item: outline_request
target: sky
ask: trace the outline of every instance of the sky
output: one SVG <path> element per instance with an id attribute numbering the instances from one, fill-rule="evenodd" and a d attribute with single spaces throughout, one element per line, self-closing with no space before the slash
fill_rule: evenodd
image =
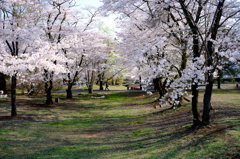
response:
<path id="1" fill-rule="evenodd" d="M 97 7 L 101 6 L 103 3 L 99 1 L 101 0 L 75 0 L 77 5 L 79 5 L 79 10 L 82 6 L 83 7 L 87 5 L 89 5 Z M 114 20 L 115 16 L 113 15 L 109 16 L 111 17 L 106 17 L 102 19 L 102 20 L 106 26 L 110 27 L 111 29 L 115 29 L 115 24 Z"/>

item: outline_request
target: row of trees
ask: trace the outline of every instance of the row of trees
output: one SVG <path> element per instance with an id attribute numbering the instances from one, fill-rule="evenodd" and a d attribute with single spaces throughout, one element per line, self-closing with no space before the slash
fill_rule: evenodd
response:
<path id="1" fill-rule="evenodd" d="M 46 104 L 53 104 L 51 92 L 53 88 L 53 83 L 57 81 L 65 79 L 68 85 L 67 92 L 67 98 L 72 98 L 72 93 L 71 89 L 76 80 L 84 78 L 87 74 L 88 85 L 90 94 L 93 90 L 93 83 L 97 75 L 102 73 L 111 67 L 113 55 L 112 50 L 111 39 L 108 34 L 104 33 L 100 29 L 96 27 L 99 22 L 99 11 L 92 7 L 84 8 L 82 12 L 75 9 L 75 0 L 1 0 L 0 43 L 0 66 L 1 80 L 7 75 L 11 77 L 12 86 L 11 90 L 12 112 L 12 116 L 17 116 L 16 105 L 16 87 L 18 79 L 18 84 L 27 83 L 33 87 L 31 91 L 43 81 L 45 82 Z"/>
<path id="2" fill-rule="evenodd" d="M 191 88 L 193 119 L 193 125 L 208 124 L 210 117 L 211 98 L 214 74 L 220 73 L 227 61 L 234 62 L 239 61 L 239 19 L 240 5 L 238 1 L 228 0 L 157 0 L 153 1 L 145 0 L 103 0 L 104 5 L 101 7 L 101 11 L 107 14 L 112 12 L 119 13 L 118 24 L 119 29 L 118 40 L 112 40 L 105 34 L 94 26 L 99 17 L 99 10 L 89 7 L 83 12 L 74 10 L 75 0 L 1 0 L 0 43 L 0 67 L 1 79 L 6 75 L 11 76 L 12 86 L 11 94 L 12 108 L 12 116 L 16 116 L 16 80 L 32 83 L 32 90 L 40 81 L 44 81 L 47 97 L 46 104 L 52 104 L 51 92 L 54 81 L 65 79 L 68 85 L 67 97 L 72 98 L 71 88 L 76 80 L 87 76 L 90 94 L 92 92 L 95 79 L 99 80 L 101 90 L 108 69 L 112 69 L 109 80 L 124 69 L 132 68 L 138 77 L 144 76 L 154 80 L 159 93 L 159 105 L 165 105 L 170 104 L 174 106 L 180 106 L 183 101 L 183 96 L 188 94 L 187 89 Z M 206 84 L 203 114 L 201 117 L 198 105 L 198 86 L 202 81 Z M 112 52 L 113 46 L 119 54 Z"/>
<path id="3" fill-rule="evenodd" d="M 240 57 L 239 48 L 239 35 L 240 5 L 239 1 L 227 0 L 155 0 L 103 0 L 104 5 L 102 7 L 106 14 L 113 12 L 117 13 L 121 15 L 118 21 L 121 30 L 118 35 L 119 39 L 117 52 L 121 53 L 126 60 L 133 65 L 140 68 L 140 74 L 143 74 L 151 79 L 155 79 L 160 96 L 158 100 L 160 105 L 165 105 L 169 103 L 175 106 L 180 105 L 183 101 L 183 96 L 188 94 L 186 90 L 191 88 L 192 92 L 192 101 L 193 121 L 194 125 L 209 124 L 210 120 L 211 97 L 212 93 L 214 74 L 222 70 L 223 66 L 227 61 L 234 62 L 238 61 Z M 203 81 L 206 85 L 204 97 L 203 116 L 200 115 L 198 103 L 198 87 Z"/>

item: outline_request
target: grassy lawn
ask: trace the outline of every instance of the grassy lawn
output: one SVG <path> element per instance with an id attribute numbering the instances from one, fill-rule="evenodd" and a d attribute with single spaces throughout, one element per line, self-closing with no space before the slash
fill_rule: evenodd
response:
<path id="1" fill-rule="evenodd" d="M 119 85 L 116 85 L 112 86 L 114 85 L 109 85 L 109 89 L 112 90 L 127 90 L 127 87 L 121 85 L 117 86 Z M 87 90 L 88 89 L 86 85 L 83 86 L 85 87 L 80 86 L 80 87 L 76 85 L 73 85 L 72 90 L 83 90 L 81 89 Z M 99 90 L 100 86 L 98 85 L 93 85 L 93 89 L 95 90 Z M 67 88 L 66 84 L 65 86 L 62 86 L 63 91 L 64 90 L 68 89 Z M 104 91 L 105 89 L 105 85 L 103 85 Z"/>
<path id="2" fill-rule="evenodd" d="M 212 101 L 214 109 L 211 113 L 211 125 L 195 130 L 190 129 L 192 122 L 192 117 L 191 104 L 186 102 L 184 106 L 173 110 L 168 107 L 160 108 L 161 107 L 154 108 L 157 103 L 152 103 L 158 94 L 156 93 L 150 96 L 145 93 L 137 92 L 124 92 L 97 94 L 95 92 L 94 96 L 106 95 L 104 99 L 93 99 L 86 93 L 74 93 L 72 100 L 65 99 L 65 93 L 53 93 L 54 98 L 60 98 L 60 102 L 50 106 L 44 105 L 45 97 L 39 95 L 35 96 L 17 95 L 17 105 L 18 117 L 14 119 L 8 117 L 11 111 L 10 98 L 0 98 L 0 158 L 98 158 L 138 158 L 166 159 L 171 158 L 235 158 L 240 157 L 240 90 L 214 90 Z M 203 101 L 203 92 L 200 93 L 199 101 Z M 203 103 L 199 102 L 201 110 Z"/>

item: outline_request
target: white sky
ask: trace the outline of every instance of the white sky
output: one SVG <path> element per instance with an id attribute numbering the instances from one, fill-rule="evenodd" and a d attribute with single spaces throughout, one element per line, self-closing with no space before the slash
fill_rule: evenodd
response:
<path id="1" fill-rule="evenodd" d="M 100 0 L 74 0 L 76 1 L 76 5 L 79 5 L 79 10 L 82 6 L 83 7 L 87 5 L 89 5 L 97 7 L 101 6 L 101 5 L 104 3 L 100 2 Z M 113 16 L 103 18 L 102 20 L 106 26 L 110 27 L 111 29 L 115 29 L 115 24 L 114 20 L 115 16 L 111 15 Z"/>

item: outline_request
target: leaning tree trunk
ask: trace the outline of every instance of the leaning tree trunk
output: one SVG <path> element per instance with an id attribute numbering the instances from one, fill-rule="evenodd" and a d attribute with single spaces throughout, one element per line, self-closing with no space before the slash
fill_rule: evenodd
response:
<path id="1" fill-rule="evenodd" d="M 11 116 L 13 117 L 17 116 L 16 103 L 16 75 L 14 75 L 12 76 L 12 80 L 11 95 L 11 106 L 12 104 Z"/>

